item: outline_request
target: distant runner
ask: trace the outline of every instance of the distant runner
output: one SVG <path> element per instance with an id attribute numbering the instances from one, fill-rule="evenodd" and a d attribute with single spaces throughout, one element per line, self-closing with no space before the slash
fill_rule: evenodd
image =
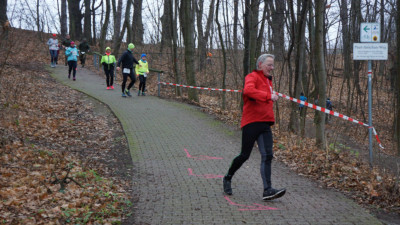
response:
<path id="1" fill-rule="evenodd" d="M 80 57 L 79 57 L 80 59 L 82 68 L 83 68 L 85 64 L 86 58 L 87 53 L 90 51 L 90 47 L 88 43 L 87 42 L 86 38 L 83 38 L 82 42 L 80 43 L 78 47 L 80 52 Z"/>
<path id="2" fill-rule="evenodd" d="M 52 68 L 56 67 L 58 55 L 58 51 L 59 47 L 58 41 L 56 37 L 56 34 L 52 34 L 53 37 L 51 38 L 47 41 L 47 46 L 48 44 L 51 58 L 51 66 Z"/>
<path id="3" fill-rule="evenodd" d="M 142 54 L 141 57 L 140 61 L 139 59 L 139 64 L 136 65 L 135 71 L 139 78 L 140 83 L 139 84 L 139 88 L 138 95 L 139 97 L 141 93 L 143 97 L 144 95 L 145 97 L 145 89 L 147 76 L 149 72 L 148 66 L 148 62 L 146 60 L 146 54 Z"/>
<path id="4" fill-rule="evenodd" d="M 116 61 L 116 59 L 114 55 L 111 55 L 111 49 L 110 47 L 106 47 L 106 55 L 102 56 L 101 61 L 102 66 L 103 64 L 104 71 L 106 75 L 106 80 L 107 90 L 114 89 L 113 85 L 114 75 L 114 69 Z"/>
<path id="5" fill-rule="evenodd" d="M 72 46 L 67 49 L 65 54 L 67 58 L 68 62 L 69 69 L 68 70 L 68 77 L 70 80 L 71 71 L 72 69 L 73 73 L 73 79 L 75 82 L 76 78 L 77 61 L 78 59 L 79 51 L 76 47 L 74 42 L 73 41 L 69 44 Z"/>
<path id="6" fill-rule="evenodd" d="M 132 52 L 135 47 L 133 43 L 129 43 L 127 50 L 122 54 L 118 61 L 117 67 L 117 71 L 120 71 L 120 66 L 122 62 L 122 69 L 123 81 L 121 86 L 122 88 L 122 97 L 132 96 L 130 93 L 130 89 L 134 84 L 136 80 L 135 72 L 133 68 L 133 63 L 139 64 L 139 63 L 135 58 L 132 53 Z M 129 77 L 131 81 L 128 86 L 129 87 L 125 88 L 128 77 Z"/>

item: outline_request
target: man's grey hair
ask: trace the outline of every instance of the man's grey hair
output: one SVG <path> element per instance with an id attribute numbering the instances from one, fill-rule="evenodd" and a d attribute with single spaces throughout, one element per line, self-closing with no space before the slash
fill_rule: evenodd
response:
<path id="1" fill-rule="evenodd" d="M 270 54 L 263 54 L 259 56 L 256 63 L 256 69 L 259 70 L 260 68 L 259 69 L 260 63 L 261 63 L 265 62 L 267 58 L 271 58 L 274 59 L 275 57 L 274 55 Z"/>

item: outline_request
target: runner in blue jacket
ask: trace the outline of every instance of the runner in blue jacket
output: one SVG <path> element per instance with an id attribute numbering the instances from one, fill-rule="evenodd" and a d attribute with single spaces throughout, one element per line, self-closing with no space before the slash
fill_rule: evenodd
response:
<path id="1" fill-rule="evenodd" d="M 78 59 L 79 51 L 76 47 L 74 42 L 72 40 L 71 45 L 66 51 L 65 54 L 67 58 L 69 68 L 68 71 L 68 77 L 70 80 L 71 70 L 73 70 L 73 79 L 75 82 L 76 78 L 76 73 L 77 63 Z"/>

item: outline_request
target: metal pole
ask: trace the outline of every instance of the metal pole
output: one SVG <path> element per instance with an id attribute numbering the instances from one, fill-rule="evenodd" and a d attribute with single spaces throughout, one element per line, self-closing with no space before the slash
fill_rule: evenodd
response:
<path id="1" fill-rule="evenodd" d="M 160 97 L 160 85 L 161 87 L 160 82 L 160 73 L 158 73 L 158 97 Z"/>
<path id="2" fill-rule="evenodd" d="M 373 130 L 372 125 L 372 86 L 371 82 L 372 78 L 372 64 L 371 60 L 368 60 L 368 106 L 369 124 L 369 155 L 370 159 L 369 161 L 371 168 L 373 164 L 372 140 L 372 134 Z"/>

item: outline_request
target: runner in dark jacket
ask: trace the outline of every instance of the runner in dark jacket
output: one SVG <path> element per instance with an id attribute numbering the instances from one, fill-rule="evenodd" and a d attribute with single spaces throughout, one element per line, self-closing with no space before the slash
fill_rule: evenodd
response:
<path id="1" fill-rule="evenodd" d="M 134 84 L 136 80 L 135 70 L 134 67 L 134 63 L 139 64 L 139 63 L 135 58 L 132 53 L 133 49 L 135 48 L 134 44 L 130 43 L 127 50 L 122 54 L 118 61 L 117 66 L 117 72 L 118 70 L 119 72 L 121 63 L 122 63 L 122 73 L 123 77 L 122 88 L 122 97 L 131 96 L 132 96 L 130 93 L 130 89 Z M 128 76 L 130 76 L 129 77 L 131 81 L 128 86 L 129 87 L 125 88 Z"/>
<path id="2" fill-rule="evenodd" d="M 80 43 L 78 47 L 80 51 L 80 57 L 79 57 L 81 62 L 81 66 L 84 67 L 86 59 L 86 54 L 90 51 L 90 47 L 88 43 L 87 42 L 86 38 L 83 38 L 82 42 Z"/>

